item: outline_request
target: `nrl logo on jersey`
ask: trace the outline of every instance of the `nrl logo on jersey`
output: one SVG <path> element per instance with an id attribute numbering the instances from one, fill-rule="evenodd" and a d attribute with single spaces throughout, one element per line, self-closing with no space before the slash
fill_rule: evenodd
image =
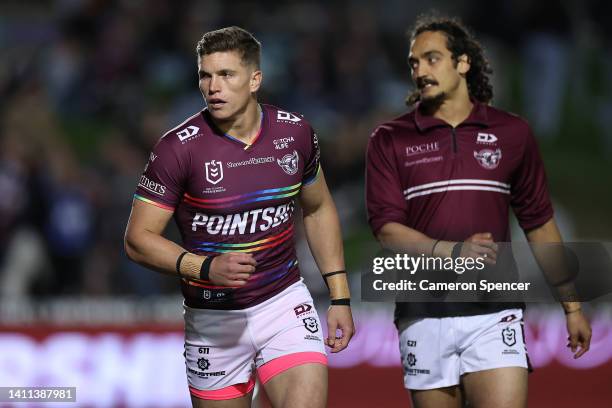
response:
<path id="1" fill-rule="evenodd" d="M 483 149 L 478 152 L 474 150 L 474 157 L 483 168 L 490 170 L 497 168 L 502 157 L 501 149 L 497 149 L 494 151 L 490 149 Z"/>
<path id="2" fill-rule="evenodd" d="M 296 115 L 292 113 L 284 111 L 279 110 L 278 112 L 277 110 L 277 122 L 281 122 L 286 123 L 302 125 L 299 123 L 302 119 Z"/>
<path id="3" fill-rule="evenodd" d="M 297 173 L 298 167 L 299 157 L 297 151 L 294 150 L 292 154 L 284 155 L 281 159 L 277 159 L 278 165 L 289 175 L 293 175 Z"/>
<path id="4" fill-rule="evenodd" d="M 223 169 L 222 162 L 213 160 L 209 162 L 205 162 L 205 174 L 206 180 L 212 184 L 216 184 L 220 182 L 223 178 Z"/>
<path id="5" fill-rule="evenodd" d="M 197 135 L 198 135 L 199 127 L 191 125 L 177 132 L 176 133 L 180 141 L 183 142 Z"/>

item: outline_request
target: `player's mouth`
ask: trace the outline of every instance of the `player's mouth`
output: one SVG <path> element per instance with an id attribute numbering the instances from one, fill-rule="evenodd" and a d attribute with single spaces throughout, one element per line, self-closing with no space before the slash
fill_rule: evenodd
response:
<path id="1" fill-rule="evenodd" d="M 207 101 L 207 104 L 210 109 L 221 109 L 226 103 L 227 102 L 223 100 L 218 98 L 212 98 Z"/>
<path id="2" fill-rule="evenodd" d="M 418 79 L 417 82 L 417 87 L 418 87 L 420 91 L 426 91 L 432 88 L 433 87 L 438 85 L 438 84 L 435 80 L 429 79 L 423 78 L 425 79 Z"/>

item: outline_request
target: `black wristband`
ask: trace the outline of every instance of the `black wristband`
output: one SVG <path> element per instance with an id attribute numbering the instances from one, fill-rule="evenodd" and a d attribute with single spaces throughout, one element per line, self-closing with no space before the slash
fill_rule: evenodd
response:
<path id="1" fill-rule="evenodd" d="M 342 298 L 340 299 L 332 299 L 331 301 L 331 305 L 334 306 L 340 305 L 345 306 L 350 306 L 350 298 Z"/>
<path id="2" fill-rule="evenodd" d="M 188 251 L 183 251 L 178 257 L 176 263 L 176 271 L 178 276 L 181 276 L 180 267 L 182 260 L 185 255 L 189 253 Z"/>
<path id="3" fill-rule="evenodd" d="M 210 268 L 212 261 L 214 257 L 212 256 L 207 256 L 203 263 L 202 263 L 200 271 L 200 280 L 210 281 L 209 273 L 210 275 Z"/>
<path id="4" fill-rule="evenodd" d="M 463 242 L 457 242 L 453 247 L 451 255 L 452 259 L 456 259 L 459 258 L 461 253 Z"/>
<path id="5" fill-rule="evenodd" d="M 434 255 L 434 252 L 435 248 L 441 240 L 439 239 L 437 240 L 436 240 L 432 247 L 431 253 L 431 257 L 435 256 Z"/>

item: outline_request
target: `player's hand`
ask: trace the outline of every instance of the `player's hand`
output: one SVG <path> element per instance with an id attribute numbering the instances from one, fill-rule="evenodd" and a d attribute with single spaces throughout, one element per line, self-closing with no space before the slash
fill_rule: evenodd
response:
<path id="1" fill-rule="evenodd" d="M 336 353 L 341 351 L 347 347 L 352 337 L 355 333 L 355 329 L 350 306 L 340 305 L 333 305 L 329 307 L 327 315 L 328 337 L 326 340 L 326 344 L 331 348 L 331 353 Z M 341 333 L 340 338 L 336 335 L 338 329 Z"/>
<path id="2" fill-rule="evenodd" d="M 484 258 L 484 262 L 491 265 L 496 265 L 498 246 L 494 241 L 491 233 L 476 233 L 468 238 L 462 245 L 460 256 L 464 258 Z"/>
<path id="3" fill-rule="evenodd" d="M 574 359 L 580 358 L 583 355 L 589 350 L 591 340 L 592 332 L 590 324 L 584 315 L 581 310 L 566 314 L 567 329 L 569 335 L 567 348 L 568 346 L 574 354 Z"/>
<path id="4" fill-rule="evenodd" d="M 210 281 L 216 285 L 222 286 L 237 287 L 244 286 L 247 282 L 252 273 L 254 273 L 257 263 L 252 254 L 242 253 L 224 253 L 213 258 L 210 267 L 209 275 Z"/>

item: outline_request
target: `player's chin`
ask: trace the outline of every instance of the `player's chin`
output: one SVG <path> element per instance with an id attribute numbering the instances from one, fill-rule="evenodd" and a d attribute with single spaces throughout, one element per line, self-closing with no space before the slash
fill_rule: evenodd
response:
<path id="1" fill-rule="evenodd" d="M 209 107 L 209 112 L 212 117 L 217 120 L 225 120 L 229 119 L 232 115 L 232 112 L 228 108 L 227 106 L 223 106 L 219 108 L 213 108 Z"/>

